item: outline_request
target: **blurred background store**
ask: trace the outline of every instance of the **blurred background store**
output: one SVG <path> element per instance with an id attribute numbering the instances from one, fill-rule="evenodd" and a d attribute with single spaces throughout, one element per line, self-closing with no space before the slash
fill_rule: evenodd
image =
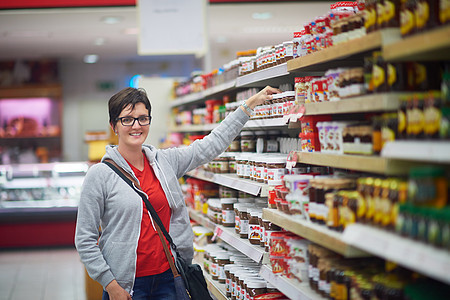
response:
<path id="1" fill-rule="evenodd" d="M 112 94 L 127 86 L 145 88 L 151 101 L 153 121 L 147 142 L 160 147 L 184 146 L 212 131 L 222 119 L 243 101 L 267 84 L 280 88 L 284 94 L 259 108 L 234 143 L 217 159 L 181 179 L 194 228 L 196 259 L 204 267 L 210 292 L 218 299 L 236 298 L 214 266 L 220 256 L 222 270 L 233 273 L 230 261 L 251 270 L 248 281 L 276 299 L 432 299 L 438 299 L 450 289 L 450 225 L 448 201 L 450 154 L 450 102 L 449 97 L 450 1 L 410 0 L 309 1 L 283 0 L 278 1 L 204 0 L 180 1 L 136 0 L 65 0 L 0 2 L 0 299 L 97 299 L 101 289 L 86 276 L 73 245 L 78 196 L 86 170 L 103 156 L 106 145 L 118 142 L 109 129 L 107 103 Z M 259 234 L 242 233 L 240 219 L 248 215 Z M 265 231 L 274 232 L 274 242 L 264 241 Z"/>

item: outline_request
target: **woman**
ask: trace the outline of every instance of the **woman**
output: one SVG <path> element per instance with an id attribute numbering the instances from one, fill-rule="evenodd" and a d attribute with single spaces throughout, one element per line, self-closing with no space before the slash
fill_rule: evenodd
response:
<path id="1" fill-rule="evenodd" d="M 78 210 L 75 241 L 76 247 L 89 275 L 104 287 L 103 299 L 119 300 L 126 299 L 176 299 L 173 277 L 160 240 L 153 226 L 153 222 L 140 196 L 108 166 L 102 162 L 91 167 L 86 175 L 83 185 Z M 137 180 L 171 236 L 181 255 L 187 262 L 191 262 L 193 257 L 193 235 L 187 211 L 178 179 L 191 170 L 215 158 L 227 148 L 248 120 L 254 107 L 272 98 L 271 94 L 281 92 L 277 89 L 267 86 L 257 94 L 249 98 L 206 137 L 193 143 L 189 147 L 159 150 L 152 146 L 143 144 L 149 133 L 151 118 L 151 105 L 143 89 L 126 88 L 111 97 L 109 101 L 109 117 L 110 125 L 118 137 L 118 146 L 108 146 L 102 160 L 111 159 Z"/>

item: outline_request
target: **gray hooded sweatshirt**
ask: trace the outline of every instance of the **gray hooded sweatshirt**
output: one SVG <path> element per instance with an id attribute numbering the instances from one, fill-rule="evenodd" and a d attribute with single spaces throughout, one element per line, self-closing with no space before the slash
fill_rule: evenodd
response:
<path id="1" fill-rule="evenodd" d="M 75 238 L 75 244 L 81 259 L 90 277 L 97 281 L 105 288 L 114 279 L 126 290 L 132 295 L 132 289 L 135 278 L 137 254 L 136 252 L 139 238 L 143 207 L 143 202 L 140 196 L 106 164 L 99 163 L 92 166 L 87 173 L 83 183 L 78 211 Z M 249 119 L 248 115 L 239 108 L 222 121 L 211 133 L 201 140 L 197 140 L 187 147 L 166 149 L 161 150 L 149 145 L 143 145 L 143 150 L 163 189 L 171 209 L 170 227 L 169 232 L 182 257 L 189 262 L 193 259 L 193 234 L 188 213 L 178 179 L 195 168 L 214 159 L 227 148 Z M 101 161 L 107 158 L 111 159 L 137 180 L 131 168 L 118 151 L 116 146 L 107 146 L 105 154 Z"/>

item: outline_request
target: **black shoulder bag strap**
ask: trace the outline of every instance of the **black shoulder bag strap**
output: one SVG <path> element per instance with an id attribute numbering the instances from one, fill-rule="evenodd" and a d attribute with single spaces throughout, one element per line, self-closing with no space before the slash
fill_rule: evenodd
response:
<path id="1" fill-rule="evenodd" d="M 170 252 L 168 249 L 163 237 L 161 233 L 163 234 L 178 257 L 179 255 L 176 246 L 173 241 L 169 234 L 166 230 L 162 222 L 157 213 L 142 190 L 138 182 L 125 171 L 120 167 L 113 161 L 109 159 L 106 159 L 102 162 L 107 165 L 114 171 L 134 190 L 140 195 L 145 204 L 153 219 L 156 223 L 156 228 L 159 235 L 171 267 L 174 276 L 178 275 L 178 272 L 173 263 Z"/>

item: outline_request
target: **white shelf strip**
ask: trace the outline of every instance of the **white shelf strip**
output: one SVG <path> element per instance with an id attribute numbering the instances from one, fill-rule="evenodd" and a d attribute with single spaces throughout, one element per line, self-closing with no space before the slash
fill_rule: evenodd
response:
<path id="1" fill-rule="evenodd" d="M 220 239 L 230 245 L 256 262 L 261 262 L 266 253 L 262 247 L 257 246 L 253 245 L 246 239 L 242 239 L 235 233 L 234 228 L 225 227 L 217 224 L 215 233 Z"/>
<path id="2" fill-rule="evenodd" d="M 389 142 L 384 145 L 381 155 L 383 157 L 395 159 L 409 160 L 430 162 L 439 163 L 450 163 L 450 141 L 396 141 L 394 142 Z"/>
<path id="3" fill-rule="evenodd" d="M 450 285 L 450 252 L 445 250 L 436 248 L 432 246 L 406 238 L 400 236 L 380 229 L 360 224 L 352 224 L 347 227 L 343 234 L 343 240 L 347 243 L 375 255 L 394 262 L 425 275 L 444 282 Z"/>
<path id="4" fill-rule="evenodd" d="M 282 76 L 289 75 L 289 72 L 287 70 L 287 62 L 267 69 L 262 70 L 246 75 L 237 78 L 236 81 L 236 87 L 239 87 L 244 86 L 248 84 L 255 83 L 263 80 Z"/>
<path id="5" fill-rule="evenodd" d="M 282 117 L 280 118 L 266 119 L 262 119 L 250 120 L 245 124 L 244 128 L 255 128 L 274 127 L 286 127 L 288 124 L 284 121 Z"/>
<path id="6" fill-rule="evenodd" d="M 257 196 L 266 197 L 268 194 L 268 186 L 264 184 L 258 183 L 250 180 L 244 179 L 239 178 L 236 174 L 219 174 L 205 171 L 201 169 L 195 169 L 195 170 L 188 172 L 187 175 L 203 180 L 215 183 L 238 190 Z"/>
<path id="7" fill-rule="evenodd" d="M 266 265 L 262 265 L 260 272 L 260 275 L 267 281 L 276 286 L 278 290 L 293 300 L 319 300 L 326 299 L 314 291 L 310 288 L 309 283 L 300 283 L 292 279 L 289 279 L 284 276 L 281 276 L 273 273 L 270 267 Z"/>
<path id="8" fill-rule="evenodd" d="M 214 231 L 216 236 L 239 251 L 258 263 L 262 261 L 266 261 L 265 257 L 268 255 L 263 248 L 258 245 L 254 245 L 250 243 L 248 239 L 241 239 L 235 232 L 234 227 L 226 227 L 216 224 L 211 221 L 205 216 L 199 212 L 189 208 L 189 214 L 192 219 L 202 225 L 209 229 Z"/>

